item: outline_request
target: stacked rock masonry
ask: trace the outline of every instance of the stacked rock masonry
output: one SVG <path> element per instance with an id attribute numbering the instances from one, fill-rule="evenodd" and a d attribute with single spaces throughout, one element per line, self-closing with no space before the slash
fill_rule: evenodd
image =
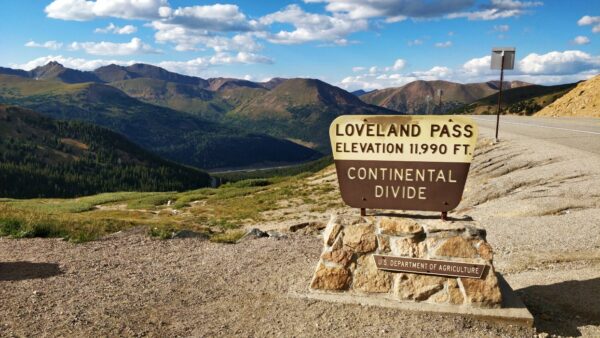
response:
<path id="1" fill-rule="evenodd" d="M 375 295 L 398 300 L 483 307 L 501 307 L 502 297 L 493 265 L 493 252 L 485 237 L 485 230 L 476 227 L 473 222 L 461 221 L 422 220 L 416 221 L 410 218 L 388 217 L 363 217 L 340 215 L 332 217 L 323 233 L 324 248 L 311 283 L 311 289 L 328 292 L 345 292 L 361 295 Z M 378 254 L 405 257 L 456 261 L 487 265 L 481 279 L 447 277 L 378 270 L 373 254 Z"/>

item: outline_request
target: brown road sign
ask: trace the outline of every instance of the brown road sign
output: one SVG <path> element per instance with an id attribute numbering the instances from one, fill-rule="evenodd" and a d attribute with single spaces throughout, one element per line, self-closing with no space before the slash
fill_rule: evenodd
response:
<path id="1" fill-rule="evenodd" d="M 409 210 L 448 211 L 456 207 L 460 202 L 472 158 L 477 137 L 477 127 L 470 118 L 461 116 L 389 116 L 344 115 L 334 120 L 330 128 L 330 137 L 342 198 L 346 204 L 358 208 L 375 208 Z"/>
<path id="2" fill-rule="evenodd" d="M 486 265 L 451 261 L 434 260 L 380 255 L 374 255 L 375 262 L 378 269 L 389 271 L 427 274 L 454 277 L 481 278 L 484 272 Z"/>

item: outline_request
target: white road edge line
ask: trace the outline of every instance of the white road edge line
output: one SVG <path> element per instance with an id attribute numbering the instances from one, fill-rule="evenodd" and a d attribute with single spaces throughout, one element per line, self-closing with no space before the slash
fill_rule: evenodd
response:
<path id="1" fill-rule="evenodd" d="M 583 130 L 570 129 L 566 128 L 554 127 L 542 125 L 527 123 L 512 122 L 506 121 L 501 121 L 501 124 L 505 123 L 510 124 L 521 125 L 538 127 L 543 128 L 562 130 L 569 131 L 584 133 L 592 134 L 596 135 L 600 135 L 600 132 L 587 131 Z M 495 122 L 495 120 L 491 120 L 483 118 L 479 118 L 471 117 L 475 120 L 491 122 Z"/>

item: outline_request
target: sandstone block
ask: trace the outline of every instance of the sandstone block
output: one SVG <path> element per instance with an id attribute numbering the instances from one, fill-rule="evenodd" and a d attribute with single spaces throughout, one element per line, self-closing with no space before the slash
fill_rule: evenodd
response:
<path id="1" fill-rule="evenodd" d="M 478 253 L 480 257 L 486 260 L 491 261 L 493 260 L 493 250 L 489 244 L 487 242 L 481 241 L 477 249 Z"/>
<path id="2" fill-rule="evenodd" d="M 390 241 L 390 237 L 386 235 L 377 235 L 379 253 L 389 253 L 391 252 Z"/>
<path id="3" fill-rule="evenodd" d="M 328 267 L 321 263 L 320 263 L 315 274 L 311 283 L 311 288 L 315 289 L 328 290 L 342 290 L 347 289 L 350 283 L 351 277 L 350 272 L 346 268 L 334 267 Z"/>
<path id="4" fill-rule="evenodd" d="M 464 289 L 468 303 L 488 307 L 500 307 L 502 300 L 498 280 L 492 268 L 488 268 L 487 274 L 484 279 L 462 278 L 460 279 Z"/>
<path id="5" fill-rule="evenodd" d="M 451 277 L 448 281 L 448 291 L 449 299 L 451 304 L 459 305 L 464 303 L 464 297 L 456 279 L 452 278 Z"/>
<path id="6" fill-rule="evenodd" d="M 340 232 L 341 228 L 342 230 L 342 225 L 337 217 L 332 217 L 330 221 L 326 227 L 323 233 L 323 236 L 324 244 L 328 246 L 331 246 L 334 242 Z"/>
<path id="7" fill-rule="evenodd" d="M 425 242 L 417 242 L 411 238 L 394 238 L 391 246 L 393 255 L 409 257 L 423 257 L 425 253 L 426 249 Z"/>
<path id="8" fill-rule="evenodd" d="M 419 235 L 423 233 L 423 227 L 415 221 L 411 219 L 405 218 L 382 218 L 379 223 L 379 227 L 382 234 L 397 236 L 415 236 Z"/>
<path id="9" fill-rule="evenodd" d="M 461 232 L 465 230 L 465 226 L 462 224 L 456 222 L 448 221 L 436 220 L 436 221 L 429 223 L 426 225 L 426 229 L 428 233 L 435 233 L 444 231 L 448 231 Z"/>
<path id="10" fill-rule="evenodd" d="M 390 291 L 392 283 L 392 273 L 377 269 L 374 259 L 372 255 L 366 255 L 361 257 L 357 261 L 357 266 L 354 272 L 353 289 L 364 292 L 385 293 Z"/>
<path id="11" fill-rule="evenodd" d="M 343 241 L 344 247 L 353 252 L 360 253 L 366 253 L 374 251 L 377 247 L 377 238 L 375 234 L 373 225 L 369 224 L 358 224 L 350 226 L 346 226 L 343 231 Z"/>
<path id="12" fill-rule="evenodd" d="M 347 267 L 352 258 L 352 252 L 348 250 L 341 248 L 333 249 L 330 251 L 324 251 L 321 257 L 323 260 L 338 264 L 344 267 Z"/>
<path id="13" fill-rule="evenodd" d="M 427 299 L 432 295 L 443 289 L 446 278 L 434 276 L 401 273 L 397 278 L 397 281 L 395 287 L 395 293 L 400 299 L 422 301 Z"/>
<path id="14" fill-rule="evenodd" d="M 474 258 L 478 256 L 477 250 L 472 246 L 471 242 L 461 237 L 453 237 L 446 240 L 439 246 L 435 252 L 435 256 L 457 257 L 468 258 Z"/>

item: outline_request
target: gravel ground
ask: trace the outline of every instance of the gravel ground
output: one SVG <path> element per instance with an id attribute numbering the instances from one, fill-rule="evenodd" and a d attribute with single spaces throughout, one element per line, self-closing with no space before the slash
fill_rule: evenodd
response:
<path id="1" fill-rule="evenodd" d="M 313 235 L 293 234 L 284 239 L 265 238 L 250 240 L 234 245 L 215 244 L 201 239 L 154 240 L 141 233 L 130 231 L 106 240 L 77 245 L 58 240 L 35 239 L 23 240 L 0 239 L 0 261 L 13 263 L 2 263 L 0 273 L 2 302 L 0 306 L 0 336 L 198 336 L 258 336 L 305 337 L 324 336 L 355 337 L 386 335 L 399 336 L 531 336 L 531 330 L 492 324 L 458 317 L 409 313 L 396 310 L 321 302 L 290 297 L 289 292 L 304 292 L 307 288 L 321 249 L 321 240 Z"/>
<path id="2" fill-rule="evenodd" d="M 235 245 L 215 244 L 199 238 L 177 239 L 163 241 L 149 238 L 142 229 L 134 229 L 109 236 L 103 240 L 82 244 L 74 244 L 54 239 L 0 239 L 0 336 L 308 336 L 364 337 L 369 336 L 417 336 L 450 337 L 478 336 L 529 337 L 538 333 L 542 335 L 600 337 L 600 158 L 596 155 L 507 133 L 506 140 L 496 145 L 482 143 L 472 170 L 464 200 L 456 214 L 471 216 L 488 229 L 488 239 L 494 248 L 496 266 L 522 298 L 535 317 L 535 329 L 527 329 L 454 316 L 421 314 L 381 308 L 329 303 L 290 297 L 289 293 L 306 291 L 321 250 L 321 239 L 315 234 L 290 233 L 283 239 L 268 238 L 250 239 Z"/>

